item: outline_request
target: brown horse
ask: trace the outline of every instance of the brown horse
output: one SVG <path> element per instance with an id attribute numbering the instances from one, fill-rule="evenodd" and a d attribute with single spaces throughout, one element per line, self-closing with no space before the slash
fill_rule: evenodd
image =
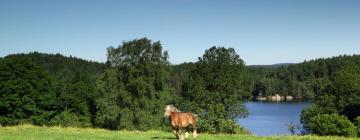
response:
<path id="1" fill-rule="evenodd" d="M 194 114 L 190 112 L 182 112 L 174 106 L 172 105 L 167 105 L 165 108 L 165 112 L 164 117 L 168 117 L 171 124 L 171 127 L 173 132 L 177 138 L 182 139 L 182 134 L 181 136 L 182 130 L 182 129 L 188 127 L 186 126 L 191 125 L 193 129 L 193 138 L 195 138 L 197 137 L 196 126 L 197 116 Z M 185 137 L 186 138 L 188 138 L 189 133 L 186 130 Z"/>

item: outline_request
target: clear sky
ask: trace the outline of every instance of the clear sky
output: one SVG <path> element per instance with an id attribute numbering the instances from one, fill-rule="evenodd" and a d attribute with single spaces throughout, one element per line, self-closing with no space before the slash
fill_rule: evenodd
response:
<path id="1" fill-rule="evenodd" d="M 239 0 L 130 0 L 126 1 L 116 0 L 0 0 L 0 57 L 13 53 L 19 53 L 35 51 L 50 53 L 60 53 L 68 56 L 71 55 L 89 60 L 106 62 L 106 48 L 110 46 L 118 46 L 123 41 L 146 37 L 154 41 L 161 41 L 165 50 L 169 50 L 170 62 L 176 64 L 184 62 L 195 61 L 203 54 L 204 50 L 214 45 L 235 48 L 237 52 L 248 65 L 299 62 L 310 59 L 334 56 L 345 54 L 360 54 L 360 0 L 249 0 L 245 1 Z"/>

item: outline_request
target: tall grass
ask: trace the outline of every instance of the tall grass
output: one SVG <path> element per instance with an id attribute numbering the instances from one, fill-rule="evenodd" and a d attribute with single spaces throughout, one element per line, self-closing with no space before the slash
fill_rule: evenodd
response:
<path id="1" fill-rule="evenodd" d="M 52 127 L 27 125 L 20 125 L 18 126 L 14 126 L 0 127 L 0 140 L 64 140 L 108 140 L 142 140 L 151 139 L 155 140 L 164 139 L 175 139 L 175 136 L 171 132 L 155 131 L 111 131 L 103 129 L 89 128 L 77 128 L 67 127 L 65 128 L 56 126 Z M 216 135 L 210 134 L 200 134 L 197 140 L 327 140 L 331 139 L 338 140 L 347 140 L 356 139 L 360 140 L 359 138 L 348 138 L 331 136 L 327 137 L 311 136 L 312 135 L 304 136 L 282 136 L 262 137 L 247 135 L 232 135 L 220 134 Z"/>

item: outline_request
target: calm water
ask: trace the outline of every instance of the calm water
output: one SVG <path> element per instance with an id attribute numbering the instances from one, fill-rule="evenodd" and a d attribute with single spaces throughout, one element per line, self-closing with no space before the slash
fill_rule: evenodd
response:
<path id="1" fill-rule="evenodd" d="M 300 114 L 303 108 L 312 104 L 309 102 L 283 102 L 279 103 L 269 102 L 247 102 L 246 105 L 250 113 L 248 117 L 244 119 L 239 119 L 238 121 L 241 125 L 252 132 L 253 134 L 261 136 L 276 135 L 283 135 L 290 134 L 289 130 L 287 125 L 291 123 L 298 125 L 300 124 Z"/>

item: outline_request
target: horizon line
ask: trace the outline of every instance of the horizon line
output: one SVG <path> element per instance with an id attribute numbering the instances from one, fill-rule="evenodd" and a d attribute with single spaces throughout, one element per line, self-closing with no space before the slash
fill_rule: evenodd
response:
<path id="1" fill-rule="evenodd" d="M 28 52 L 24 52 L 10 53 L 6 55 L 2 56 L 0 56 L 0 58 L 4 58 L 9 56 L 12 55 L 19 55 L 24 54 L 24 55 L 28 54 L 37 53 L 44 54 L 55 55 L 59 54 L 65 57 L 71 57 L 87 61 L 101 63 L 106 63 L 107 60 L 103 61 L 99 60 L 95 60 L 86 58 L 79 57 L 75 55 L 69 54 L 65 54 L 58 52 L 46 52 L 34 51 L 30 51 Z M 298 64 L 310 61 L 321 59 L 328 59 L 336 57 L 347 56 L 353 56 L 360 55 L 360 54 L 355 54 L 355 53 L 353 54 L 341 54 L 337 55 L 320 57 L 307 59 L 303 60 L 300 62 L 280 62 L 268 64 L 246 64 L 246 63 L 243 58 L 239 57 L 245 62 L 245 66 L 267 66 L 283 64 Z M 170 63 L 170 65 L 178 65 L 186 63 L 196 63 L 196 60 L 195 62 L 191 61 L 186 61 L 179 63 L 172 63 L 168 58 L 168 60 Z"/>

